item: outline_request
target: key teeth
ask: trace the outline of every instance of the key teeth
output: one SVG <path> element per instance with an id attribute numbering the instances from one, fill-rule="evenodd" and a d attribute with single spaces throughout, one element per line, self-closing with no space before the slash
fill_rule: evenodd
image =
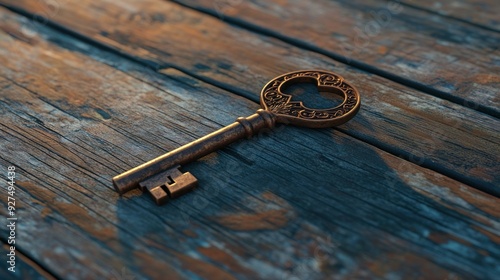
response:
<path id="1" fill-rule="evenodd" d="M 170 198 L 176 198 L 188 192 L 198 185 L 198 180 L 190 172 L 182 173 L 179 171 L 180 165 L 162 172 L 145 180 L 139 184 L 140 189 L 144 192 L 146 191 L 150 193 L 157 205 L 163 205 Z M 169 181 L 173 181 L 173 183 L 169 183 Z"/>
<path id="2" fill-rule="evenodd" d="M 161 186 L 157 186 L 157 187 L 150 189 L 149 192 L 151 194 L 157 205 L 161 205 L 165 203 L 168 199 L 168 195 L 163 189 Z"/>
<path id="3" fill-rule="evenodd" d="M 187 172 L 180 176 L 175 178 L 173 184 L 167 185 L 166 186 L 167 190 L 168 188 L 169 195 L 171 198 L 175 198 L 180 196 L 188 192 L 198 185 L 198 181 L 191 173 Z"/>

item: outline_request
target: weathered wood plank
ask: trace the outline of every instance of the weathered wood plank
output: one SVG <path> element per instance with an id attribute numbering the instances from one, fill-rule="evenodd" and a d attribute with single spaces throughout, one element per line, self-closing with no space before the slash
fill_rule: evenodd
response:
<path id="1" fill-rule="evenodd" d="M 19 279 L 28 280 L 35 279 L 39 280 L 42 279 L 51 280 L 55 280 L 55 278 L 41 267 L 19 251 L 16 251 L 15 267 L 13 272 L 6 269 L 9 267 L 4 265 L 0 271 L 0 279 Z M 2 248 L 3 252 L 9 252 L 10 245 L 6 243 L 1 243 L 3 244 Z"/>
<path id="2" fill-rule="evenodd" d="M 500 76 L 494 74 L 500 72 L 500 34 L 477 28 L 468 24 L 452 20 L 399 4 L 399 1 L 360 0 L 316 1 L 247 1 L 177 0 L 175 1 L 232 22 L 254 29 L 319 52 L 425 91 L 440 97 L 449 99 L 461 105 L 477 109 L 500 118 L 500 95 L 497 89 L 500 82 Z"/>
<path id="3" fill-rule="evenodd" d="M 98 5 L 91 1 L 80 1 L 72 3 L 61 2 L 50 19 L 94 40 L 132 56 L 149 65 L 168 65 L 257 101 L 260 89 L 271 77 L 290 71 L 307 68 L 321 68 L 335 71 L 351 81 L 358 87 L 363 97 L 363 109 L 356 120 L 348 124 L 349 129 L 344 131 L 357 138 L 366 141 L 383 149 L 493 194 L 500 195 L 500 165 L 498 147 L 500 134 L 498 120 L 455 104 L 439 99 L 371 74 L 357 70 L 320 55 L 294 47 L 274 39 L 249 32 L 175 4 L 156 0 L 136 1 L 130 0 L 126 2 L 100 1 Z M 27 10 L 38 11 L 46 9 L 43 2 L 25 0 L 17 3 Z M 493 95 L 497 90 L 486 86 L 484 95 L 477 93 L 476 97 Z M 318 34 L 313 29 L 309 34 Z M 94 15 L 100 15 L 97 22 Z"/>
<path id="4" fill-rule="evenodd" d="M 201 186 L 197 191 L 157 208 L 150 199 L 135 192 L 121 198 L 113 191 L 109 181 L 118 169 L 125 169 L 176 147 L 232 121 L 239 114 L 250 114 L 258 107 L 255 103 L 189 77 L 175 70 L 165 70 L 159 74 L 83 43 L 43 28 L 27 37 L 22 28 L 26 20 L 1 11 L 0 60 L 2 64 L 0 83 L 1 135 L 5 144 L 0 146 L 0 166 L 15 164 L 18 170 L 19 232 L 20 247 L 30 252 L 30 256 L 64 279 L 142 278 L 157 279 L 168 275 L 169 279 L 200 278 L 221 279 L 350 278 L 487 278 L 498 274 L 500 228 L 498 199 L 446 177 L 387 153 L 336 130 L 314 130 L 280 126 L 274 133 L 236 144 L 186 167 L 199 178 Z"/>
<path id="5" fill-rule="evenodd" d="M 500 21 L 499 17 L 500 9 L 500 2 L 495 0 L 477 0 L 455 1 L 418 0 L 404 0 L 403 3 L 439 14 L 448 16 L 487 28 L 497 31 L 500 31 Z"/>

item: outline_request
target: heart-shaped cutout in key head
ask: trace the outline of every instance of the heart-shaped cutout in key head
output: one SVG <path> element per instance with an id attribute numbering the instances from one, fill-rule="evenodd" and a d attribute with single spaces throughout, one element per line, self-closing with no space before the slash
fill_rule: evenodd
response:
<path id="1" fill-rule="evenodd" d="M 318 128 L 336 126 L 344 123 L 353 118 L 360 108 L 360 97 L 358 91 L 351 85 L 344 81 L 344 79 L 335 73 L 319 70 L 302 70 L 288 73 L 275 78 L 265 85 L 261 92 L 261 106 L 266 110 L 271 112 L 275 115 L 278 122 L 284 123 L 288 123 L 300 126 Z M 343 95 L 344 99 L 342 103 L 335 107 L 326 109 L 316 109 L 305 107 L 301 101 L 292 101 L 292 96 L 283 93 L 284 88 L 297 83 L 316 83 L 319 91 L 330 92 Z"/>

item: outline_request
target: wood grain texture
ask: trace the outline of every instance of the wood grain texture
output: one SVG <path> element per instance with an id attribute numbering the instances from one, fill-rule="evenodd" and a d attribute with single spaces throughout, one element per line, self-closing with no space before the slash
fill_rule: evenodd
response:
<path id="1" fill-rule="evenodd" d="M 55 278 L 36 263 L 30 259 L 20 252 L 16 250 L 16 254 L 15 267 L 14 272 L 7 270 L 8 266 L 4 265 L 0 271 L 0 279 L 15 279 L 38 280 L 55 280 Z M 2 252 L 9 252 L 10 245 L 7 245 L 7 243 L 2 243 L 3 245 Z M 7 262 L 7 258 L 2 256 L 2 260 L 4 264 Z"/>
<path id="2" fill-rule="evenodd" d="M 180 0 L 175 1 L 206 12 L 225 20 L 257 30 L 324 54 L 420 89 L 440 97 L 453 100 L 458 104 L 478 109 L 500 118 L 500 94 L 497 89 L 500 81 L 500 77 L 496 73 L 500 73 L 500 34 L 477 28 L 468 24 L 431 14 L 402 5 L 397 1 L 364 0 L 314 1 L 291 0 L 287 1 L 245 1 Z"/>
<path id="3" fill-rule="evenodd" d="M 271 77 L 294 70 L 319 68 L 335 71 L 350 81 L 360 90 L 363 100 L 363 108 L 355 121 L 349 123 L 344 132 L 378 147 L 500 197 L 500 153 L 498 147 L 500 140 L 499 120 L 464 107 L 420 92 L 385 79 L 336 62 L 322 55 L 294 47 L 272 38 L 252 33 L 203 14 L 172 3 L 154 0 L 130 0 L 125 2 L 101 1 L 96 5 L 91 1 L 61 2 L 49 19 L 86 37 L 117 50 L 155 68 L 170 66 L 256 101 L 261 88 Z M 25 0 L 15 3 L 30 11 L 40 11 L 48 8 L 42 2 Z M 487 87 L 484 96 L 494 95 L 498 90 Z"/>
<path id="4" fill-rule="evenodd" d="M 500 20 L 499 16 L 500 10 L 500 2 L 493 0 L 477 0 L 455 1 L 418 0 L 407 0 L 402 2 L 409 5 L 434 12 L 441 15 L 445 15 L 457 19 L 479 25 L 479 26 L 497 31 L 500 31 Z"/>
<path id="5" fill-rule="evenodd" d="M 258 136 L 251 141 L 240 142 L 184 167 L 198 177 L 201 186 L 192 193 L 160 207 L 137 191 L 120 198 L 113 190 L 110 181 L 115 174 L 203 135 L 233 121 L 237 114 L 248 115 L 258 108 L 256 103 L 200 81 L 173 69 L 164 69 L 159 73 L 41 26 L 33 33 L 22 28 L 30 21 L 0 10 L 0 90 L 1 131 L 0 164 L 2 169 L 11 164 L 17 165 L 17 187 L 20 247 L 60 278 L 69 279 L 255 279 L 315 279 L 390 278 L 394 279 L 423 278 L 456 279 L 491 278 L 500 273 L 500 232 L 498 199 L 447 177 L 399 158 L 333 129 L 315 130 L 281 126 L 272 133 Z M 1 199 L 0 213 L 5 216 L 5 200 Z"/>

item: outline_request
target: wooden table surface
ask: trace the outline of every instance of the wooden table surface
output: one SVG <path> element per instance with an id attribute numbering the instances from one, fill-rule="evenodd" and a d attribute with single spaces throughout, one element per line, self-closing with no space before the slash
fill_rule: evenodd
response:
<path id="1" fill-rule="evenodd" d="M 0 213 L 7 218 L 7 167 L 15 166 L 16 273 L 8 271 L 6 261 L 10 231 L 4 226 L 0 232 L 3 248 L 0 279 L 436 279 L 498 279 L 500 267 L 500 1 L 489 0 L 443 1 L 320 0 L 314 1 L 164 0 L 0 0 L 0 165 L 3 178 Z M 113 189 L 111 177 L 233 122 L 238 116 L 247 116 L 258 110 L 260 89 L 267 81 L 280 74 L 301 69 L 321 69 L 336 72 L 358 88 L 362 97 L 362 109 L 352 121 L 333 129 L 311 129 L 279 125 L 274 132 L 234 144 L 183 167 L 199 179 L 199 188 L 160 207 L 137 189 L 120 197 Z M 308 103 L 322 99 L 317 94 Z"/>

